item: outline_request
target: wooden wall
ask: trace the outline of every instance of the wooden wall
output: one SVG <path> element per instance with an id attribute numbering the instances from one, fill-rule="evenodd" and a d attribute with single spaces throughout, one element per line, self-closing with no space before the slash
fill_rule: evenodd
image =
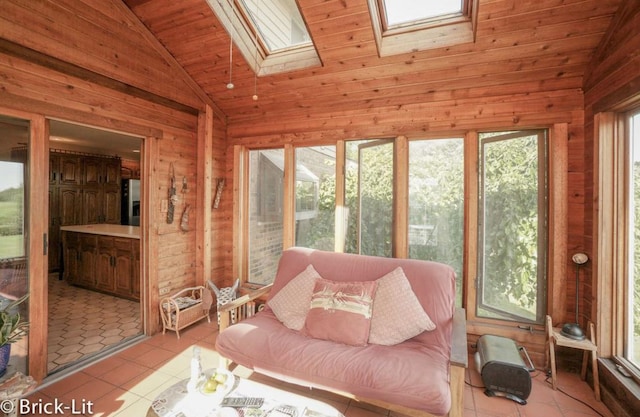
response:
<path id="1" fill-rule="evenodd" d="M 582 150 L 584 169 L 580 176 L 585 185 L 582 201 L 584 207 L 585 217 L 581 232 L 585 249 L 596 255 L 594 231 L 597 227 L 597 208 L 595 204 L 597 191 L 594 187 L 597 182 L 597 172 L 593 172 L 596 164 L 594 152 L 594 117 L 598 112 L 628 110 L 629 103 L 640 102 L 640 42 L 640 2 L 631 1 L 623 3 L 616 15 L 609 30 L 597 49 L 585 79 L 585 144 Z M 596 280 L 592 273 L 595 269 L 592 263 L 585 281 L 585 290 L 582 297 L 584 316 L 595 321 L 597 314 L 593 301 L 597 299 L 598 290 L 595 284 Z M 598 258 L 592 260 L 597 264 Z"/>
<path id="2" fill-rule="evenodd" d="M 39 1 L 20 1 L 2 0 L 0 19 L 0 111 L 48 117 L 136 135 L 144 138 L 141 166 L 143 185 L 146 191 L 143 217 L 148 225 L 142 229 L 143 255 L 143 286 L 148 291 L 143 296 L 143 305 L 147 309 L 146 332 L 153 335 L 159 328 L 158 301 L 161 289 L 171 292 L 202 282 L 202 276 L 196 277 L 197 244 L 195 226 L 198 213 L 214 218 L 212 227 L 216 242 L 212 247 L 215 268 L 219 279 L 223 274 L 223 243 L 227 238 L 218 224 L 218 219 L 225 215 L 224 209 L 210 212 L 210 208 L 196 207 L 197 196 L 208 183 L 197 178 L 197 151 L 199 114 L 206 109 L 207 98 L 185 75 L 182 69 L 149 37 L 144 28 L 122 3 L 73 0 Z M 213 164 L 214 177 L 222 177 L 226 168 L 224 155 L 225 123 L 214 109 L 212 118 Z M 175 170 L 179 199 L 173 224 L 166 223 L 166 213 L 162 211 L 162 201 L 168 199 L 171 164 Z M 33 308 L 46 310 L 46 274 L 31 277 L 31 286 L 45 289 L 39 292 L 41 299 L 32 299 Z M 33 326 L 30 338 L 31 346 L 46 339 L 46 323 Z M 190 231 L 180 231 L 180 217 L 187 203 L 191 205 Z M 38 380 L 46 375 L 46 357 L 29 370 Z M 188 193 L 181 193 L 183 177 L 187 179 Z M 31 139 L 41 141 L 47 137 L 45 133 Z M 223 197 L 223 207 L 229 207 L 229 197 Z"/>
<path id="3" fill-rule="evenodd" d="M 610 323 L 616 315 L 613 310 L 617 307 L 610 304 L 615 303 L 614 288 L 598 288 L 598 282 L 611 282 L 611 278 L 597 277 L 595 271 L 603 271 L 608 268 L 599 268 L 598 264 L 606 262 L 599 257 L 597 240 L 598 220 L 598 179 L 595 134 L 595 116 L 602 112 L 624 112 L 640 107 L 640 30 L 640 1 L 627 1 L 622 4 L 613 20 L 609 30 L 596 51 L 585 78 L 585 139 L 582 154 L 584 168 L 580 175 L 580 179 L 584 184 L 584 194 L 580 196 L 585 217 L 581 227 L 583 246 L 592 259 L 587 272 L 581 299 L 583 316 L 595 322 L 599 353 L 602 357 L 609 358 L 617 352 L 615 339 L 619 340 L 622 334 L 616 329 L 611 329 Z M 638 415 L 640 411 L 640 400 L 637 391 L 633 392 L 627 379 L 622 377 L 611 362 L 606 361 L 600 366 L 603 401 L 615 415 L 626 416 Z M 608 264 L 613 264 L 615 260 L 607 259 Z M 580 234 L 576 228 L 576 238 Z"/>
<path id="4" fill-rule="evenodd" d="M 594 111 L 622 99 L 627 91 L 637 91 L 640 78 L 638 71 L 638 1 L 626 2 L 615 22 L 616 28 L 605 38 L 584 84 L 586 96 L 575 76 L 546 81 L 518 79 L 502 88 L 487 88 L 480 94 L 477 87 L 463 85 L 445 96 L 426 91 L 421 102 L 349 109 L 338 113 L 332 109 L 308 107 L 293 118 L 272 118 L 267 110 L 258 117 L 238 119 L 227 127 L 220 112 L 122 3 L 81 0 L 36 1 L 0 0 L 3 12 L 0 16 L 0 107 L 138 135 L 145 138 L 142 173 L 146 175 L 148 204 L 146 212 L 149 224 L 143 237 L 148 243 L 145 275 L 150 291 L 147 307 L 152 315 L 147 331 L 153 333 L 158 327 L 156 302 L 160 289 L 175 289 L 198 282 L 198 242 L 195 231 L 179 231 L 180 217 L 185 204 L 192 204 L 194 217 L 210 216 L 209 269 L 204 273 L 223 286 L 232 281 L 233 242 L 233 145 L 241 144 L 253 147 L 270 147 L 288 144 L 302 145 L 335 144 L 338 140 L 404 136 L 412 138 L 458 135 L 471 130 L 497 130 L 548 127 L 564 123 L 568 125 L 568 188 L 566 196 L 569 208 L 568 254 L 591 247 L 591 232 L 593 225 L 592 118 Z M 213 107 L 214 116 L 211 137 L 211 182 L 198 178 L 198 160 L 199 115 L 207 103 Z M 189 192 L 180 199 L 173 224 L 167 224 L 161 206 L 167 196 L 171 163 L 175 168 L 179 193 L 183 177 L 187 178 Z M 560 275 L 553 278 L 564 295 L 551 310 L 557 322 L 569 320 L 574 310 L 572 280 Z M 216 179 L 224 177 L 226 181 L 219 207 L 197 206 L 203 185 L 215 189 Z M 586 305 L 585 318 L 592 315 L 589 304 L 595 290 L 589 287 L 583 299 Z"/>
<path id="5" fill-rule="evenodd" d="M 568 88 L 554 91 L 539 91 L 520 94 L 500 94 L 499 89 L 494 89 L 494 95 L 488 94 L 481 99 L 430 101 L 410 106 L 368 109 L 355 109 L 340 115 L 328 113 L 317 113 L 309 117 L 286 119 L 285 130 L 267 117 L 263 120 L 239 124 L 229 124 L 228 135 L 230 145 L 239 144 L 251 147 L 273 147 L 287 144 L 302 145 L 335 144 L 337 140 L 406 136 L 410 138 L 449 137 L 477 129 L 481 131 L 518 129 L 542 127 L 552 129 L 555 124 L 567 123 L 568 129 L 569 174 L 582 169 L 580 157 L 583 146 L 583 95 L 579 89 Z M 511 337 L 525 344 L 537 363 L 543 365 L 544 337 L 542 331 L 534 334 L 514 329 L 487 328 L 483 323 L 469 323 L 470 342 L 475 340 L 474 335 L 490 332 Z M 552 276 L 553 289 L 549 293 L 564 294 L 564 298 L 556 297 L 557 303 L 550 306 L 551 314 L 559 321 L 572 317 L 565 315 L 566 307 L 574 293 L 566 289 L 566 276 Z M 570 189 L 564 198 L 582 194 L 582 182 L 577 182 L 572 179 L 569 183 Z M 582 231 L 581 215 L 571 215 L 570 228 Z M 569 246 L 570 250 L 580 245 L 575 240 L 581 240 L 581 232 L 580 239 L 572 238 Z M 232 165 L 233 153 L 229 147 L 227 151 L 228 165 Z M 471 279 L 466 276 L 466 287 L 470 288 Z"/>

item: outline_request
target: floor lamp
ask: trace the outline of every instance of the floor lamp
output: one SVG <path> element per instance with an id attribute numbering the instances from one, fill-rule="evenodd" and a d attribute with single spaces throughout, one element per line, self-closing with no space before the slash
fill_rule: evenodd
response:
<path id="1" fill-rule="evenodd" d="M 586 335 L 578 323 L 579 311 L 579 272 L 582 265 L 586 264 L 589 259 L 585 253 L 577 253 L 573 255 L 572 260 L 576 267 L 576 288 L 575 323 L 567 323 L 562 326 L 561 334 L 569 338 L 577 340 L 584 340 Z"/>

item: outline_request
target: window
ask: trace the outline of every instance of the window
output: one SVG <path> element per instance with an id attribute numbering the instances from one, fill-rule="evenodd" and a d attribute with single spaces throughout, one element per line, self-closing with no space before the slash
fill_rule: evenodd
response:
<path id="1" fill-rule="evenodd" d="M 550 189 L 557 195 L 565 195 L 560 186 L 567 171 L 561 159 L 548 161 L 549 146 L 557 153 L 564 152 L 563 126 L 557 126 L 550 141 L 546 130 L 536 130 L 482 133 L 470 132 L 459 138 L 410 139 L 406 137 L 339 141 L 337 145 L 300 147 L 288 145 L 284 149 L 248 150 L 240 145 L 237 154 L 242 164 L 248 161 L 249 180 L 242 179 L 242 198 L 247 207 L 237 219 L 245 219 L 237 238 L 248 244 L 239 244 L 241 276 L 253 283 L 267 283 L 273 280 L 282 248 L 295 245 L 324 250 L 388 257 L 392 256 L 441 262 L 452 266 L 456 274 L 456 304 L 467 308 L 469 316 L 480 325 L 488 323 L 510 326 L 515 322 L 542 325 L 547 312 L 548 272 L 561 269 L 557 262 L 547 267 L 548 259 L 561 258 L 553 251 L 560 245 L 554 235 L 548 238 L 547 225 L 551 220 L 558 235 L 562 235 L 564 214 L 548 197 Z"/>
<path id="2" fill-rule="evenodd" d="M 335 146 L 319 146 L 311 147 L 297 148 L 295 152 L 296 167 L 295 190 L 296 205 L 295 210 L 295 245 L 329 251 L 333 251 L 335 247 L 335 203 L 336 181 L 336 155 Z"/>
<path id="3" fill-rule="evenodd" d="M 629 243 L 628 248 L 628 264 L 629 276 L 625 284 L 626 300 L 625 307 L 626 323 L 624 356 L 636 369 L 640 371 L 640 111 L 632 114 L 628 119 L 629 155 L 631 167 L 628 171 L 628 180 L 631 184 L 628 197 L 629 205 L 628 209 L 629 217 L 628 222 L 629 226 L 628 235 Z"/>
<path id="4" fill-rule="evenodd" d="M 545 131 L 523 131 L 503 133 L 480 134 L 478 233 L 478 268 L 477 315 L 481 317 L 542 324 L 546 311 L 546 201 L 547 189 L 546 167 L 547 143 Z"/>
<path id="5" fill-rule="evenodd" d="M 461 137 L 456 139 L 414 140 L 409 143 L 409 206 L 408 245 L 410 258 L 436 261 L 451 265 L 456 273 L 457 305 L 462 306 L 462 279 L 464 243 L 464 141 Z"/>
<path id="6" fill-rule="evenodd" d="M 29 201 L 29 188 L 30 154 L 29 150 L 31 125 L 29 121 L 4 115 L 0 115 L 0 184 L 0 302 L 4 308 L 10 301 L 21 297 L 30 292 L 29 266 L 29 231 L 28 222 L 30 206 Z M 16 370 L 28 375 L 29 357 L 29 334 L 11 345 L 11 364 Z M 17 310 L 25 321 L 29 321 L 29 302 L 22 302 Z M 44 209 L 39 207 L 40 212 Z"/>
<path id="7" fill-rule="evenodd" d="M 236 46 L 240 50 L 248 64 L 252 67 L 255 73 L 260 76 L 284 72 L 322 65 L 296 4 L 295 0 L 274 0 L 270 1 L 256 0 L 207 0 L 209 5 L 231 36 Z"/>
<path id="8" fill-rule="evenodd" d="M 240 3 L 244 11 L 249 15 L 253 28 L 257 28 L 258 33 L 265 44 L 270 53 L 301 45 L 311 45 L 311 41 L 301 16 L 294 0 L 275 0 L 270 2 L 258 0 L 241 0 Z"/>
<path id="9" fill-rule="evenodd" d="M 249 235 L 248 266 L 248 281 L 252 283 L 266 284 L 272 281 L 276 271 L 279 258 L 282 252 L 283 242 L 283 180 L 284 152 L 281 148 L 272 150 L 258 150 L 249 152 L 249 220 L 248 231 Z"/>
<path id="10" fill-rule="evenodd" d="M 409 23 L 413 24 L 431 19 L 444 17 L 453 14 L 462 14 L 463 0 L 443 0 L 435 1 L 413 0 L 381 0 L 384 6 L 385 27 L 390 28 L 396 27 L 403 24 Z"/>
<path id="11" fill-rule="evenodd" d="M 474 42 L 477 16 L 478 0 L 447 0 L 435 1 L 413 0 L 368 0 L 376 42 L 380 56 L 386 56 L 455 45 L 465 43 Z"/>
<path id="12" fill-rule="evenodd" d="M 602 317 L 597 330 L 599 356 L 612 359 L 631 374 L 636 383 L 640 383 L 640 217 L 640 107 L 627 113 L 602 112 L 595 115 L 595 147 L 598 151 L 597 193 L 597 221 L 598 225 L 595 252 L 592 256 L 597 288 L 604 289 L 595 294 L 599 310 L 607 312 L 606 317 Z"/>
<path id="13" fill-rule="evenodd" d="M 393 161 L 394 145 L 392 140 L 364 140 L 346 142 L 345 204 L 347 208 L 346 233 L 344 246 L 345 252 L 388 257 L 393 256 L 393 182 L 394 166 Z"/>

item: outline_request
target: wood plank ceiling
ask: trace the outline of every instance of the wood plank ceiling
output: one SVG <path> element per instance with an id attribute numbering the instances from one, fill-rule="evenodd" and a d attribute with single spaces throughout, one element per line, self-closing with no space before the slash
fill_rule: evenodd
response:
<path id="1" fill-rule="evenodd" d="M 476 42 L 386 57 L 378 56 L 367 0 L 296 0 L 323 64 L 319 67 L 257 78 L 258 101 L 254 101 L 254 73 L 238 50 L 234 48 L 232 77 L 235 89 L 226 89 L 229 78 L 229 36 L 205 0 L 124 0 L 129 7 L 227 116 L 230 125 L 268 118 L 304 118 L 319 113 L 336 113 L 359 109 L 406 105 L 444 100 L 477 99 L 487 96 L 582 88 L 586 67 L 622 0 L 480 0 Z"/>

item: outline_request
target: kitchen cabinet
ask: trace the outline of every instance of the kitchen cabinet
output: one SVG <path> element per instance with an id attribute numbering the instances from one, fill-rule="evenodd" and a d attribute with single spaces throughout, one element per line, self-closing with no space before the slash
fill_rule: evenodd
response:
<path id="1" fill-rule="evenodd" d="M 82 162 L 79 155 L 50 152 L 49 189 L 49 221 L 48 246 L 49 270 L 54 271 L 60 268 L 61 253 L 60 226 L 77 224 L 81 223 L 81 179 Z"/>
<path id="2" fill-rule="evenodd" d="M 101 157 L 83 157 L 83 164 L 84 172 L 83 179 L 84 177 L 83 184 L 89 186 L 99 186 L 108 185 L 120 187 L 121 169 L 121 163 L 119 158 Z"/>
<path id="3" fill-rule="evenodd" d="M 91 288 L 95 286 L 96 269 L 98 256 L 98 235 L 82 234 L 79 238 L 79 251 L 80 255 L 79 266 L 79 273 L 75 282 L 71 283 L 82 286 Z"/>
<path id="4" fill-rule="evenodd" d="M 99 230 L 92 229 L 97 233 L 85 233 L 68 230 L 66 227 L 63 231 L 64 236 L 63 240 L 65 265 L 63 272 L 63 276 L 70 284 L 133 300 L 139 300 L 140 296 L 140 251 L 139 238 L 135 237 L 112 236 L 101 234 Z M 113 226 L 108 230 L 113 230 L 117 227 L 126 228 L 131 228 L 130 226 L 110 225 L 103 226 Z M 85 226 L 75 226 L 69 228 L 80 230 Z"/>
<path id="5" fill-rule="evenodd" d="M 133 259 L 132 280 L 131 278 L 132 286 L 132 293 L 135 299 L 140 299 L 141 278 L 140 273 L 140 245 L 134 243 L 133 247 L 133 251 L 134 255 Z"/>
<path id="6" fill-rule="evenodd" d="M 120 224 L 121 206 L 121 195 L 120 174 L 121 166 L 120 159 L 116 158 L 86 157 L 83 160 L 83 195 L 82 224 L 97 224 L 101 223 Z"/>
<path id="7" fill-rule="evenodd" d="M 51 151 L 50 156 L 49 185 L 49 220 L 48 249 L 49 271 L 55 271 L 61 268 L 61 260 L 64 262 L 61 252 L 61 238 L 60 227 L 70 225 L 107 223 L 112 224 L 120 224 L 121 210 L 120 180 L 121 158 L 104 156 L 94 156 L 69 152 Z"/>
<path id="8" fill-rule="evenodd" d="M 50 154 L 50 184 L 55 185 L 80 185 L 82 180 L 82 163 L 80 155 L 52 152 Z"/>
<path id="9" fill-rule="evenodd" d="M 80 244 L 79 240 L 80 236 L 78 233 L 64 233 L 64 243 L 63 245 L 64 251 L 64 272 L 65 272 L 67 281 L 71 283 L 78 281 L 80 273 L 80 260 L 81 256 L 80 249 Z"/>

